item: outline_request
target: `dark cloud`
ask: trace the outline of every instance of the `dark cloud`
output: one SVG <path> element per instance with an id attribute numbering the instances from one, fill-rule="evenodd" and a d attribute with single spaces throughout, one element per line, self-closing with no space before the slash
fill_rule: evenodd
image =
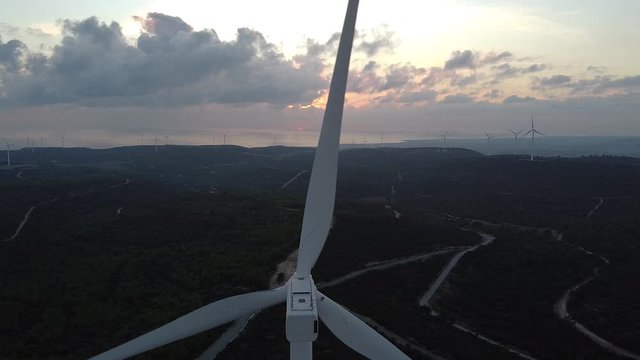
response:
<path id="1" fill-rule="evenodd" d="M 26 57 L 22 56 L 21 48 L 14 43 L 0 54 L 3 63 L 25 70 L 19 73 L 0 75 L 4 93 L 0 100 L 0 105 L 29 105 L 67 103 L 94 106 L 142 105 L 147 106 L 180 106 L 205 103 L 266 103 L 281 105 L 310 102 L 327 85 L 318 68 L 297 66 L 283 56 L 275 46 L 267 41 L 261 33 L 248 29 L 239 29 L 234 41 L 221 41 L 213 30 L 195 31 L 179 18 L 151 12 L 142 22 L 145 31 L 137 40 L 136 45 L 130 45 L 124 37 L 120 25 L 114 22 L 106 24 L 93 17 L 82 21 L 63 21 L 64 37 L 49 56 L 33 53 Z"/>
<path id="2" fill-rule="evenodd" d="M 511 104 L 528 103 L 533 102 L 537 100 L 536 98 L 530 96 L 522 97 L 515 95 L 513 95 L 508 97 L 503 100 L 503 104 Z"/>
<path id="3" fill-rule="evenodd" d="M 337 47 L 340 36 L 340 33 L 335 33 L 324 43 L 320 43 L 312 39 L 307 39 L 305 44 L 306 52 L 305 54 L 299 54 L 294 56 L 293 59 L 300 68 L 319 73 L 327 66 L 326 59 L 330 57 L 334 57 L 337 51 Z"/>
<path id="4" fill-rule="evenodd" d="M 494 53 L 492 52 L 484 54 L 480 52 L 469 50 L 459 51 L 461 50 L 455 50 L 452 54 L 449 60 L 445 61 L 444 70 L 469 69 L 474 69 L 476 68 L 495 64 L 500 62 L 507 61 L 513 58 L 513 54 L 507 51 L 499 53 Z"/>
<path id="5" fill-rule="evenodd" d="M 535 83 L 537 87 L 557 87 L 565 85 L 571 82 L 571 76 L 565 75 L 555 75 L 550 77 L 540 78 L 535 79 Z"/>
<path id="6" fill-rule="evenodd" d="M 492 67 L 497 73 L 496 72 L 496 77 L 499 78 L 507 78 L 514 77 L 520 74 L 521 70 L 512 66 L 508 63 L 503 64 Z"/>
<path id="7" fill-rule="evenodd" d="M 522 72 L 523 74 L 534 73 L 542 71 L 546 69 L 547 69 L 547 65 L 543 64 L 533 64 L 528 67 L 522 70 Z"/>
<path id="8" fill-rule="evenodd" d="M 351 69 L 349 78 L 348 91 L 359 93 L 372 93 L 378 91 L 384 85 L 384 78 L 377 73 L 381 71 L 381 67 L 376 61 L 370 61 L 360 70 L 352 71 Z"/>
<path id="9" fill-rule="evenodd" d="M 374 56 L 384 51 L 391 51 L 396 47 L 396 42 L 393 37 L 393 33 L 384 27 L 382 30 L 373 30 L 369 34 L 358 32 L 356 40 L 355 50 L 363 52 L 370 57 Z M 370 41 L 369 38 L 373 38 Z"/>
<path id="10" fill-rule="evenodd" d="M 452 79 L 450 83 L 451 86 L 463 87 L 474 84 L 478 82 L 478 78 L 476 74 L 471 74 L 473 75 L 465 76 L 457 76 Z"/>
<path id="11" fill-rule="evenodd" d="M 531 88 L 535 90 L 543 90 L 549 88 L 559 88 L 571 90 L 572 94 L 588 93 L 595 94 L 602 94 L 608 92 L 618 92 L 625 91 L 629 93 L 640 91 L 640 75 L 617 78 L 611 75 L 599 75 L 593 78 L 581 79 L 573 82 L 571 77 L 566 75 L 556 75 L 549 78 L 535 78 L 532 84 Z"/>
<path id="12" fill-rule="evenodd" d="M 640 75 L 634 76 L 628 76 L 620 79 L 610 80 L 606 77 L 604 82 L 597 88 L 602 89 L 640 89 Z"/>
<path id="13" fill-rule="evenodd" d="M 458 50 L 453 52 L 450 59 L 445 62 L 444 70 L 451 70 L 468 68 L 470 69 L 475 68 L 476 64 L 475 57 L 474 53 L 470 50 L 460 51 Z"/>
<path id="14" fill-rule="evenodd" d="M 513 54 L 507 51 L 496 54 L 497 53 L 490 53 L 480 58 L 481 65 L 495 64 L 500 62 L 509 60 L 513 58 Z"/>
<path id="15" fill-rule="evenodd" d="M 382 66 L 374 61 L 370 61 L 360 70 L 352 70 L 349 77 L 348 91 L 363 93 L 369 93 L 382 92 L 392 90 L 408 90 L 416 85 L 418 79 L 426 73 L 425 69 L 416 67 L 410 64 L 395 64 L 387 66 Z"/>
<path id="16" fill-rule="evenodd" d="M 413 65 L 407 64 L 401 65 L 393 65 L 387 68 L 386 73 L 384 84 L 380 87 L 379 91 L 383 91 L 391 89 L 401 88 L 409 83 L 419 75 L 423 74 L 426 71 L 423 69 L 414 67 Z"/>
<path id="17" fill-rule="evenodd" d="M 10 40 L 6 43 L 3 43 L 0 37 L 0 66 L 5 68 L 8 72 L 14 72 L 18 71 L 20 67 L 21 59 L 26 49 L 25 44 L 20 41 L 16 40 Z"/>
<path id="18" fill-rule="evenodd" d="M 474 102 L 474 98 L 468 95 L 464 94 L 456 94 L 454 95 L 447 95 L 444 99 L 439 102 L 441 104 L 463 104 L 470 103 Z"/>

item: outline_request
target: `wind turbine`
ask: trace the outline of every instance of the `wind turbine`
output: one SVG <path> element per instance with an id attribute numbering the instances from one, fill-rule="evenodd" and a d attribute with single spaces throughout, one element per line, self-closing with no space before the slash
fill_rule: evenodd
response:
<path id="1" fill-rule="evenodd" d="M 491 140 L 495 138 L 495 136 L 490 135 L 485 131 L 484 133 L 487 139 L 487 152 L 490 153 L 491 141 Z"/>
<path id="2" fill-rule="evenodd" d="M 226 134 L 223 134 L 223 145 L 226 145 Z"/>
<path id="3" fill-rule="evenodd" d="M 158 148 L 158 137 L 156 134 L 155 141 L 155 151 L 157 154 Z"/>
<path id="4" fill-rule="evenodd" d="M 13 147 L 13 144 L 9 144 L 6 139 L 3 139 L 5 143 L 7 150 L 7 167 L 11 168 L 10 151 L 12 145 Z"/>
<path id="5" fill-rule="evenodd" d="M 531 118 L 531 129 L 526 133 L 522 136 L 528 136 L 526 135 L 531 134 L 531 152 L 530 161 L 534 161 L 535 145 L 535 135 L 536 133 L 540 135 L 545 136 L 544 134 L 536 129 L 535 130 L 534 122 L 534 118 L 532 113 Z"/>
<path id="6" fill-rule="evenodd" d="M 99 360 L 127 358 L 249 315 L 267 307 L 286 302 L 286 336 L 290 344 L 290 360 L 312 360 L 312 343 L 317 339 L 318 318 L 343 342 L 357 352 L 370 359 L 383 360 L 409 360 L 409 358 L 385 338 L 347 310 L 317 290 L 310 273 L 323 247 L 331 227 L 335 200 L 339 144 L 340 133 L 350 57 L 353 41 L 358 4 L 359 0 L 350 0 L 342 33 L 328 99 L 311 175 L 304 213 L 296 273 L 283 286 L 275 289 L 234 296 L 212 303 L 159 328 L 93 358 Z"/>
<path id="7" fill-rule="evenodd" d="M 446 152 L 446 144 L 448 133 L 450 131 L 447 131 L 442 135 L 441 136 L 443 140 L 442 148 L 442 152 Z"/>
<path id="8" fill-rule="evenodd" d="M 143 145 L 144 145 L 144 136 L 141 132 L 140 137 L 140 144 Z"/>
<path id="9" fill-rule="evenodd" d="M 513 133 L 515 138 L 514 143 L 514 153 L 517 154 L 518 152 L 518 139 L 519 135 L 525 130 L 516 131 L 511 129 L 508 129 L 509 132 Z"/>
<path id="10" fill-rule="evenodd" d="M 164 136 L 165 140 L 165 145 L 168 145 L 169 142 L 168 137 L 167 135 Z"/>
<path id="11" fill-rule="evenodd" d="M 384 145 L 384 135 L 381 135 L 380 138 L 380 146 L 383 147 Z"/>
<path id="12" fill-rule="evenodd" d="M 63 149 L 65 146 L 65 141 L 64 143 L 65 138 L 63 135 L 61 138 L 61 144 Z"/>

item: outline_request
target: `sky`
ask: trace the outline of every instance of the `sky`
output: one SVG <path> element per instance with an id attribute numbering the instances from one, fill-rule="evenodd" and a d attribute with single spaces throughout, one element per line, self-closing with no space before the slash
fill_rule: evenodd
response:
<path id="1" fill-rule="evenodd" d="M 103 1 L 85 0 L 0 0 L 0 136 L 19 146 L 26 146 L 27 138 L 38 139 L 45 145 L 58 145 L 63 135 L 67 145 L 101 147 L 139 143 L 143 132 L 146 145 L 169 136 L 171 143 L 196 144 L 220 143 L 225 133 L 228 143 L 248 146 L 283 145 L 312 145 L 316 142 L 346 4 L 346 0 L 212 1 L 180 0 Z M 386 142 L 435 137 L 447 132 L 453 137 L 507 136 L 508 130 L 529 128 L 532 113 L 536 118 L 536 127 L 550 135 L 640 135 L 640 28 L 636 25 L 640 4 L 637 0 L 570 0 L 560 1 L 541 0 L 374 1 L 362 0 L 360 6 L 343 126 L 342 143 L 376 142 L 383 135 Z"/>

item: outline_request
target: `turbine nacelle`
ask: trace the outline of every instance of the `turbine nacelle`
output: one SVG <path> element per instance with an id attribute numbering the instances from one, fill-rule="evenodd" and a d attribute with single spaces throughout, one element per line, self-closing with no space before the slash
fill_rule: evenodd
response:
<path id="1" fill-rule="evenodd" d="M 316 340 L 318 335 L 318 317 L 316 295 L 317 290 L 314 282 L 311 276 L 300 276 L 296 273 L 291 278 L 288 283 L 287 300 L 286 329 L 286 334 L 288 341 L 292 343 L 307 342 L 312 342 Z"/>

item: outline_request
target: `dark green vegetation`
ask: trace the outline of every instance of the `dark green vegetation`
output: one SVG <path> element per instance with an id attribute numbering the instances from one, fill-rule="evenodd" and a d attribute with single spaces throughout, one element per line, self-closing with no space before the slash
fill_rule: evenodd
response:
<path id="1" fill-rule="evenodd" d="M 498 236 L 495 242 L 464 256 L 436 297 L 434 304 L 441 316 L 430 316 L 428 309 L 417 307 L 418 300 L 455 252 L 365 275 L 322 291 L 335 300 L 408 340 L 415 348 L 404 350 L 415 359 L 429 358 L 416 348 L 458 359 L 514 359 L 518 356 L 451 326 L 459 322 L 487 337 L 540 358 L 588 359 L 615 358 L 554 316 L 553 305 L 567 289 L 589 277 L 596 266 L 601 275 L 572 295 L 568 311 L 577 320 L 612 343 L 640 353 L 640 296 L 638 259 L 640 255 L 640 161 L 628 158 L 548 159 L 533 163 L 511 156 L 485 157 L 465 149 L 355 149 L 341 152 L 335 225 L 313 275 L 319 284 L 376 262 L 478 243 L 469 221 L 453 221 L 440 213 L 475 219 L 525 225 L 530 228 L 486 224 L 475 228 Z M 29 209 L 35 206 L 25 227 L 14 241 L 0 243 L 0 359 L 81 359 L 96 354 L 219 298 L 267 287 L 278 263 L 297 247 L 309 172 L 282 188 L 293 177 L 312 166 L 313 149 L 277 147 L 250 149 L 232 146 L 170 147 L 132 147 L 103 150 L 75 149 L 43 149 L 14 152 L 15 170 L 0 170 L 0 240 L 11 237 Z M 264 311 L 251 321 L 245 332 L 220 355 L 221 359 L 288 359 L 288 346 L 284 334 L 283 306 Z M 218 329 L 140 356 L 147 359 L 191 359 L 203 351 L 225 329 Z M 323 328 L 314 352 L 317 359 L 360 359 Z M 590 218 L 585 218 L 602 196 L 605 202 Z M 564 232 L 564 241 L 556 241 L 550 229 Z M 576 246 L 595 252 L 590 256 Z M 595 255 L 608 257 L 609 265 Z"/>

